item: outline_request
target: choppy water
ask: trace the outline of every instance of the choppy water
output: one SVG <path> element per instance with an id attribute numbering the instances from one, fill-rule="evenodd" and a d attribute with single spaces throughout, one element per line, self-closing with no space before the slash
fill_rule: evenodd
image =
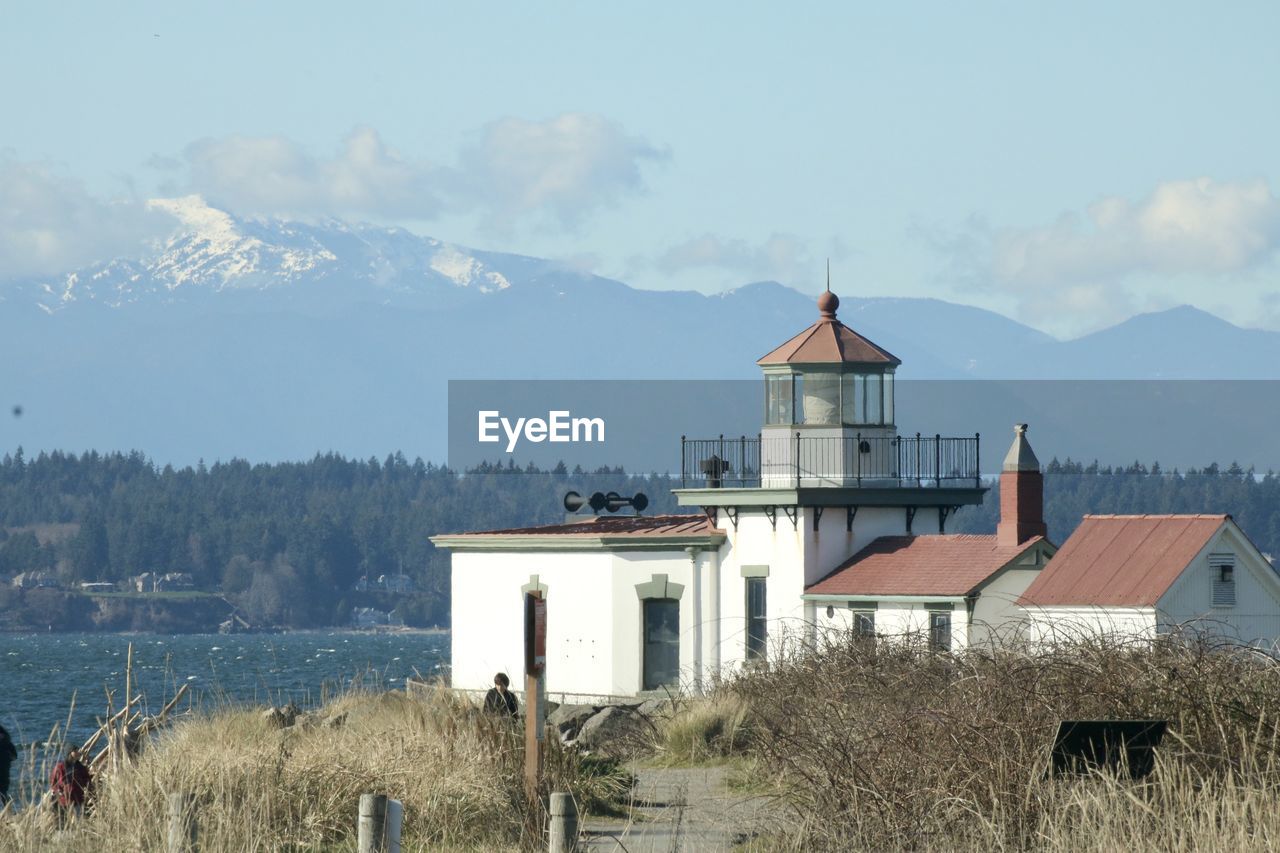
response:
<path id="1" fill-rule="evenodd" d="M 426 676 L 440 674 L 449 657 L 449 635 L 420 633 L 375 634 L 332 632 L 292 632 L 278 635 L 146 635 L 56 634 L 0 635 L 0 719 L 20 748 L 47 742 L 55 726 L 63 730 L 71 713 L 70 742 L 82 742 L 107 714 L 106 689 L 112 690 L 117 708 L 123 697 L 128 646 L 133 643 L 135 691 L 145 696 L 144 710 L 158 711 L 183 683 L 190 683 L 190 701 L 196 708 L 212 708 L 231 703 L 315 705 L 355 682 L 372 688 L 399 689 L 416 671 Z"/>

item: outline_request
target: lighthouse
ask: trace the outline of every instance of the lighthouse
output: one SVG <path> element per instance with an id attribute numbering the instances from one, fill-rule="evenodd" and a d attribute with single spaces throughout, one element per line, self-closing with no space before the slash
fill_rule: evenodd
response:
<path id="1" fill-rule="evenodd" d="M 673 492 L 684 515 L 582 514 L 556 525 L 436 535 L 431 541 L 452 551 L 452 675 L 456 687 L 487 687 L 494 672 L 520 673 L 524 594 L 535 591 L 546 603 L 546 690 L 571 701 L 681 689 L 696 693 L 728 671 L 768 659 L 788 636 L 811 642 L 822 630 L 857 630 L 872 634 L 926 632 L 938 650 L 980 641 L 988 627 L 1017 618 L 1015 601 L 1054 554 L 1041 517 L 1039 467 L 1021 426 L 1005 462 L 1000 535 L 947 534 L 947 520 L 960 508 L 981 503 L 988 489 L 981 475 L 980 437 L 903 432 L 897 416 L 899 358 L 839 320 L 840 299 L 828 290 L 818 297 L 816 321 L 761 356 L 761 428 L 752 436 L 679 439 L 681 487 Z"/>

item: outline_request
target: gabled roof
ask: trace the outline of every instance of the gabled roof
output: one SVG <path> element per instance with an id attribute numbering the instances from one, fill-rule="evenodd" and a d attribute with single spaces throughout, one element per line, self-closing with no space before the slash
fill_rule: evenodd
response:
<path id="1" fill-rule="evenodd" d="M 1017 602 L 1023 606 L 1154 606 L 1198 554 L 1231 517 L 1223 514 L 1200 515 L 1087 515 L 1050 562 Z"/>
<path id="2" fill-rule="evenodd" d="M 848 363 L 896 366 L 901 364 L 901 360 L 838 321 L 835 314 L 840 300 L 828 291 L 819 298 L 820 318 L 817 322 L 758 360 L 757 365 L 817 363 Z"/>
<path id="3" fill-rule="evenodd" d="M 1024 552 L 1045 541 L 1042 537 L 1034 537 L 1016 546 L 999 546 L 995 535 L 941 534 L 931 535 L 878 537 L 823 578 L 804 590 L 807 595 L 858 596 L 931 595 L 955 597 L 968 595 Z"/>
<path id="4" fill-rule="evenodd" d="M 446 534 L 431 537 L 431 541 L 438 546 L 454 549 L 585 549 L 634 548 L 658 549 L 677 548 L 689 545 L 718 545 L 726 539 L 725 531 L 717 529 L 705 514 L 674 514 L 649 516 L 584 516 L 583 520 L 549 525 Z"/>

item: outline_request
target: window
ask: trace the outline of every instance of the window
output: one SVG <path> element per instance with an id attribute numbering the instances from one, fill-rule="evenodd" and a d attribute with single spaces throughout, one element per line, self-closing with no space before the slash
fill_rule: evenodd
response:
<path id="1" fill-rule="evenodd" d="M 886 372 L 883 377 L 883 396 L 884 400 L 883 409 L 883 420 L 885 424 L 895 424 L 894 393 L 894 374 L 891 372 Z"/>
<path id="2" fill-rule="evenodd" d="M 952 613 L 948 611 L 929 611 L 929 640 L 930 648 L 935 651 L 950 651 L 952 643 Z"/>
<path id="3" fill-rule="evenodd" d="M 746 609 L 747 619 L 746 656 L 747 660 L 764 659 L 766 655 L 767 639 L 766 595 L 766 577 L 750 577 L 745 579 L 746 589 Z"/>
<path id="4" fill-rule="evenodd" d="M 792 379 L 791 375 L 769 375 L 765 377 L 766 383 L 766 423 L 770 425 L 795 423 L 793 412 Z"/>
<path id="5" fill-rule="evenodd" d="M 851 612 L 851 628 L 855 637 L 863 639 L 875 639 L 875 617 L 878 604 L 874 601 L 851 601 L 847 604 Z"/>
<path id="6" fill-rule="evenodd" d="M 888 374 L 873 373 L 869 374 L 852 373 L 843 375 L 842 390 L 842 422 L 847 425 L 878 425 L 893 422 L 892 408 L 893 404 L 892 375 Z"/>
<path id="7" fill-rule="evenodd" d="M 679 681 L 679 601 L 675 599 L 643 599 L 643 620 L 644 638 L 642 687 L 647 691 L 670 685 L 677 685 Z"/>
<path id="8" fill-rule="evenodd" d="M 804 373 L 803 389 L 804 397 L 803 403 L 804 423 L 816 425 L 840 425 L 840 375 L 836 373 Z"/>
<path id="9" fill-rule="evenodd" d="M 845 424 L 856 425 L 865 423 L 865 397 L 866 377 L 861 374 L 845 374 L 843 378 L 842 393 L 842 419 Z"/>
<path id="10" fill-rule="evenodd" d="M 853 612 L 853 617 L 852 624 L 855 636 L 862 639 L 875 639 L 875 610 L 858 610 Z"/>
<path id="11" fill-rule="evenodd" d="M 881 374 L 872 374 L 867 377 L 867 393 L 866 422 L 870 424 L 882 424 L 881 395 Z"/>
<path id="12" fill-rule="evenodd" d="M 1209 554 L 1209 562 L 1212 578 L 1212 605 L 1216 607 L 1227 607 L 1234 606 L 1236 602 L 1236 594 L 1234 577 L 1235 557 L 1232 553 Z"/>

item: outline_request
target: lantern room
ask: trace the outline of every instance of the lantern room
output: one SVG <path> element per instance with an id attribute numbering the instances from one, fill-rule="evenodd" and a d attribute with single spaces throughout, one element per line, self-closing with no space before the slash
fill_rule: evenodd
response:
<path id="1" fill-rule="evenodd" d="M 894 374 L 901 361 L 892 354 L 840 323 L 836 317 L 840 299 L 829 289 L 818 298 L 819 321 L 757 361 L 765 373 L 765 429 L 818 427 L 823 428 L 860 428 L 874 435 L 892 434 L 894 429 Z"/>

